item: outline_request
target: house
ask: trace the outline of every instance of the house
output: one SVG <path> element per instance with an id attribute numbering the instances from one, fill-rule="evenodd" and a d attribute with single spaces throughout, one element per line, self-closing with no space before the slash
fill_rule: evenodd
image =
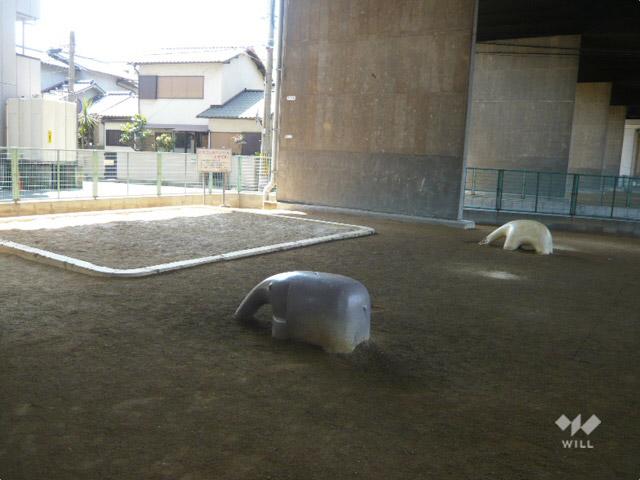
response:
<path id="1" fill-rule="evenodd" d="M 214 105 L 199 114 L 197 118 L 205 118 L 209 120 L 209 128 L 211 139 L 211 143 L 214 148 L 231 148 L 234 154 L 253 155 L 261 150 L 261 138 L 260 123 L 264 109 L 264 90 L 244 90 L 222 105 Z"/>
<path id="2" fill-rule="evenodd" d="M 18 92 L 18 96 L 31 96 L 41 93 L 46 97 L 50 97 L 65 100 L 69 98 L 68 84 L 69 68 L 68 64 L 69 60 L 68 53 L 60 49 L 51 49 L 43 51 L 21 46 L 17 48 L 18 66 L 22 74 L 25 93 Z M 108 92 L 114 92 L 137 93 L 137 85 L 135 73 L 125 64 L 104 62 L 80 55 L 75 55 L 75 72 L 74 94 L 78 102 L 78 110 L 84 98 L 95 101 Z M 27 95 L 27 85 L 31 86 Z"/>
<path id="3" fill-rule="evenodd" d="M 92 81 L 102 89 L 109 92 L 118 91 L 137 92 L 136 74 L 125 64 L 102 61 L 76 54 L 73 58 L 76 72 L 75 77 L 76 81 Z M 41 54 L 43 91 L 53 88 L 58 88 L 68 81 L 69 52 L 57 47 Z"/>
<path id="4" fill-rule="evenodd" d="M 106 93 L 104 89 L 93 80 L 79 80 L 74 83 L 73 93 L 78 105 L 78 112 L 81 108 L 82 102 L 86 100 L 95 101 L 101 97 Z M 68 82 L 64 82 L 63 84 L 42 92 L 42 96 L 46 98 L 54 98 L 65 101 L 70 101 L 70 95 L 68 87 Z"/>
<path id="5" fill-rule="evenodd" d="M 163 132 L 174 133 L 177 152 L 195 152 L 197 148 L 232 148 L 235 153 L 252 154 L 259 150 L 259 139 L 262 128 L 259 122 L 262 109 L 260 104 L 264 87 L 264 65 L 252 49 L 225 47 L 210 48 L 167 49 L 155 54 L 148 55 L 133 62 L 138 72 L 139 94 L 139 112 L 147 118 L 149 128 L 154 131 L 154 136 Z"/>
<path id="6" fill-rule="evenodd" d="M 99 147 L 103 147 L 109 150 L 131 150 L 131 147 L 123 146 L 120 142 L 120 137 L 122 133 L 122 124 L 129 122 L 138 110 L 138 96 L 131 92 L 119 91 L 117 92 L 109 92 L 104 95 L 93 103 L 89 110 L 89 114 L 93 116 L 97 119 L 98 123 L 94 133 L 94 146 Z"/>

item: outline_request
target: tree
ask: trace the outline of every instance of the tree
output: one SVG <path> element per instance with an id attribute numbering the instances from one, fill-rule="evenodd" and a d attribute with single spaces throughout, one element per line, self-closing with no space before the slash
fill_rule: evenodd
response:
<path id="1" fill-rule="evenodd" d="M 162 152 L 162 151 L 166 152 L 170 152 L 174 150 L 175 146 L 175 140 L 172 134 L 168 133 L 164 133 L 158 136 L 157 136 L 155 140 L 156 150 Z"/>
<path id="2" fill-rule="evenodd" d="M 93 141 L 94 130 L 97 124 L 95 117 L 89 114 L 89 110 L 92 105 L 92 99 L 83 99 L 81 111 L 78 116 L 78 128 L 77 130 L 79 143 L 81 148 L 85 148 L 91 145 Z"/>
<path id="3" fill-rule="evenodd" d="M 136 113 L 131 119 L 131 122 L 122 125 L 122 133 L 120 139 L 121 144 L 129 146 L 135 150 L 142 150 L 144 139 L 153 133 L 146 128 L 147 120 L 145 116 Z"/>

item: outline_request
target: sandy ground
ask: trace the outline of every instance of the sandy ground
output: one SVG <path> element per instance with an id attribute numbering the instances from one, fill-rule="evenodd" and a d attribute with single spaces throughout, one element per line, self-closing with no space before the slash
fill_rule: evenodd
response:
<path id="1" fill-rule="evenodd" d="M 49 222 L 14 222 L 1 224 L 0 238 L 90 262 L 96 265 L 115 268 L 133 268 L 216 255 L 246 249 L 325 236 L 355 230 L 351 227 L 306 221 L 297 219 L 212 208 L 172 209 L 158 209 L 158 213 L 146 210 L 114 214 L 103 213 L 96 216 L 99 221 L 93 223 L 88 215 L 72 215 L 56 216 Z"/>
<path id="2" fill-rule="evenodd" d="M 476 245 L 489 229 L 466 231 L 358 217 L 322 215 L 328 219 L 373 226 L 379 235 L 208 266 L 137 280 L 98 279 L 0 255 L 0 333 L 0 478 L 5 479 L 369 479 L 637 479 L 640 475 L 640 349 L 640 298 L 637 294 L 640 265 L 639 240 L 557 233 L 558 254 L 546 257 Z M 365 283 L 373 297 L 372 344 L 350 357 L 326 355 L 318 348 L 272 340 L 266 330 L 249 329 L 232 321 L 232 313 L 248 290 L 268 275 L 298 268 L 347 274 Z M 553 424 L 560 415 L 598 415 L 603 424 L 588 437 L 579 431 L 573 439 L 589 440 L 594 449 L 564 450 L 560 441 L 573 438 Z"/>

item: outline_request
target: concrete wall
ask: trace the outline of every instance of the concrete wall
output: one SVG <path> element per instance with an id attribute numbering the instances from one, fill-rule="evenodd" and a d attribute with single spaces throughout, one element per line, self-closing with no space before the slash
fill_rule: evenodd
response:
<path id="1" fill-rule="evenodd" d="M 431 216 L 456 219 L 461 216 L 460 193 L 463 165 L 475 4 L 474 0 L 389 1 L 385 0 L 354 1 L 350 0 L 287 0 L 278 185 L 278 200 L 419 216 Z"/>
<path id="2" fill-rule="evenodd" d="M 0 0 L 0 145 L 6 145 L 6 99 L 15 97 L 17 92 L 16 71 L 15 34 L 16 8 L 16 0 Z"/>
<path id="3" fill-rule="evenodd" d="M 264 90 L 264 78 L 255 63 L 246 55 L 242 55 L 232 60 L 229 64 L 225 64 L 222 70 L 221 91 L 221 103 L 225 103 L 235 96 L 241 91 L 245 89 L 256 90 Z"/>
<path id="4" fill-rule="evenodd" d="M 569 161 L 569 172 L 601 175 L 605 155 L 607 140 L 607 128 L 610 113 L 611 83 L 578 83 L 576 90 L 576 95 Z"/>
<path id="5" fill-rule="evenodd" d="M 627 106 L 610 106 L 607 127 L 604 158 L 602 172 L 603 175 L 619 175 L 621 164 L 622 151 L 626 117 L 627 113 Z"/>
<path id="6" fill-rule="evenodd" d="M 518 39 L 477 45 L 473 89 L 473 98 L 469 140 L 468 167 L 478 167 L 565 172 L 568 164 L 579 57 L 566 54 L 570 52 L 577 53 L 580 46 L 580 36 L 557 36 L 553 37 Z M 529 48 L 536 45 L 543 48 Z"/>

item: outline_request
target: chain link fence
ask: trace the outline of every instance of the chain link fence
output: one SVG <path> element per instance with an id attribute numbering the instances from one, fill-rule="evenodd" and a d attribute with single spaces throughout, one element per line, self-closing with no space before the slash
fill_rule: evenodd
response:
<path id="1" fill-rule="evenodd" d="M 622 219 L 627 220 L 640 220 L 640 177 L 600 176 L 595 175 L 478 168 L 466 168 L 464 208 L 501 211 Z"/>
<path id="2" fill-rule="evenodd" d="M 85 199 L 174 195 L 211 193 L 222 190 L 225 174 L 204 174 L 197 171 L 197 155 L 186 153 L 89 150 L 56 150 L 0 147 L 0 202 L 69 199 Z M 267 157 L 255 156 L 234 156 L 232 160 L 232 171 L 226 175 L 226 190 L 239 192 L 261 192 L 269 180 L 271 159 Z"/>

